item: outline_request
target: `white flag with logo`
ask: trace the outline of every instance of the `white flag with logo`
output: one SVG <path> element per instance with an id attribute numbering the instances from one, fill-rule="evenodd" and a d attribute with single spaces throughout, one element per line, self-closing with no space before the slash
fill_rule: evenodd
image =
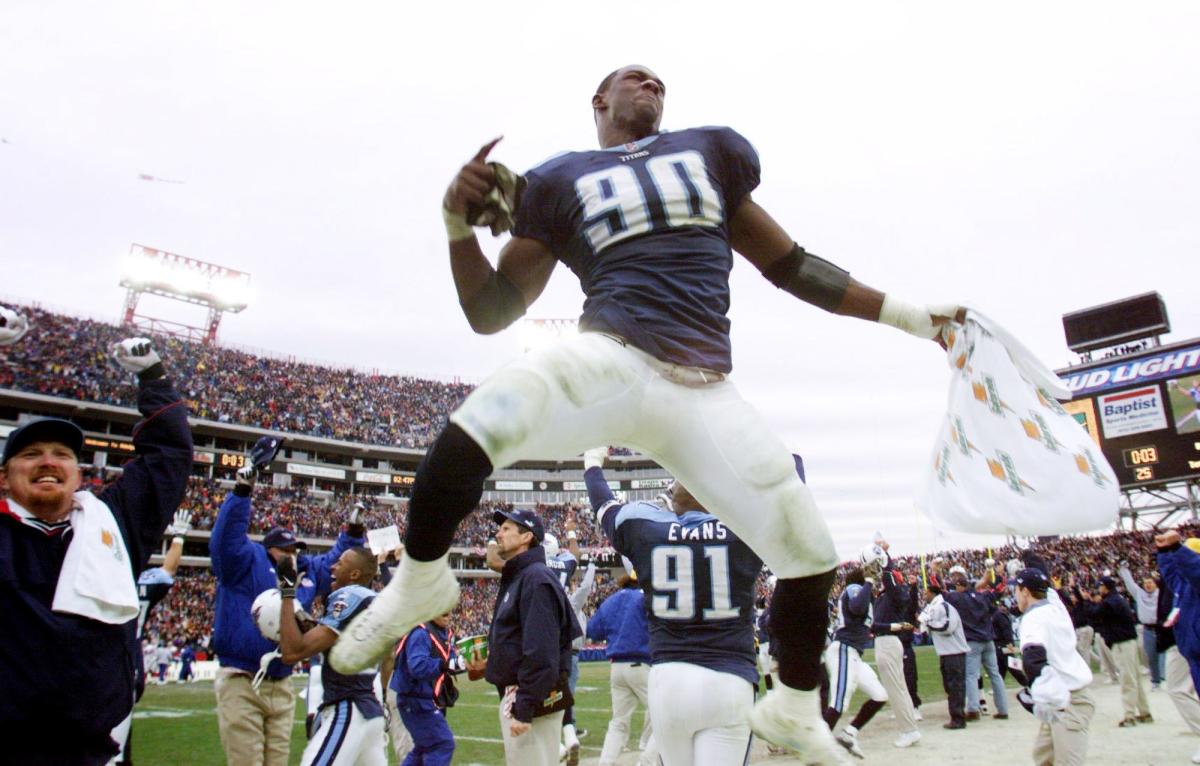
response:
<path id="1" fill-rule="evenodd" d="M 1092 531 L 1112 525 L 1118 517 L 1119 489 L 1115 474 L 1091 436 L 1057 401 L 1070 398 L 1070 391 L 1016 339 L 982 315 L 969 310 L 965 324 L 951 326 L 944 332 L 952 374 L 947 411 L 931 456 L 931 468 L 916 502 L 937 526 L 966 532 L 1032 536 Z"/>

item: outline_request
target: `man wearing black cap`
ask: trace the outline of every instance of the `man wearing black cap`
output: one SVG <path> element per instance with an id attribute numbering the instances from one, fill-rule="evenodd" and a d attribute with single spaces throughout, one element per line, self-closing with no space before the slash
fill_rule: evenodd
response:
<path id="1" fill-rule="evenodd" d="M 1120 678 L 1124 717 L 1119 726 L 1130 727 L 1140 723 L 1152 723 L 1153 719 L 1149 710 L 1145 680 L 1140 673 L 1137 649 L 1136 617 L 1128 601 L 1118 593 L 1116 580 L 1109 575 L 1100 579 L 1100 592 L 1095 598 L 1091 611 L 1092 617 L 1103 640 L 1110 650 Z"/>
<path id="2" fill-rule="evenodd" d="M 1025 568 L 1016 575 L 1016 600 L 1022 614 L 1020 632 L 1022 664 L 1030 685 L 1018 693 L 1017 700 L 1042 722 L 1034 746 L 1033 755 L 1035 764 L 1081 765 L 1085 762 L 1090 722 L 1095 712 L 1094 702 L 1087 690 L 1093 679 L 1090 668 L 1076 650 L 1076 633 L 1069 614 L 1060 600 L 1047 598 L 1051 581 L 1041 569 Z"/>
<path id="3" fill-rule="evenodd" d="M 485 677 L 501 693 L 500 721 L 507 763 L 511 766 L 555 766 L 559 760 L 559 736 L 564 711 L 572 702 L 568 681 L 572 641 L 582 634 L 566 594 L 553 571 L 547 567 L 541 543 L 545 532 L 541 520 L 530 510 L 495 511 L 493 518 L 500 526 L 495 536 L 504 565 L 488 639 L 488 659 Z"/>
<path id="4" fill-rule="evenodd" d="M 193 456 L 186 408 L 147 338 L 132 338 L 115 345 L 112 351 L 118 365 L 139 375 L 138 408 L 145 418 L 132 431 L 137 458 L 125 465 L 121 477 L 98 495 L 80 490 L 82 478 L 78 462 L 83 445 L 83 431 L 65 420 L 46 418 L 30 421 L 10 434 L 4 446 L 0 482 L 8 500 L 0 500 L 0 610 L 9 628 L 0 644 L 0 737 L 8 763 L 105 764 L 119 749 L 110 732 L 130 717 L 134 696 L 134 664 L 143 661 L 136 651 L 137 574 L 143 569 L 182 499 Z M 20 336 L 10 332 L 0 343 L 13 342 Z"/>

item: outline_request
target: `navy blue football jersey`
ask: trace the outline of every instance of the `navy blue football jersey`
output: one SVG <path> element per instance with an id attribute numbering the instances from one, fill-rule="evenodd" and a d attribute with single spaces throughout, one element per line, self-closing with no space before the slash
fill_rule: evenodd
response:
<path id="1" fill-rule="evenodd" d="M 366 719 L 382 716 L 383 710 L 374 692 L 374 679 L 379 670 L 378 665 L 359 673 L 347 675 L 337 672 L 325 658 L 321 678 L 324 694 L 322 706 L 346 699 L 351 699 Z M 340 634 L 354 617 L 367 608 L 376 595 L 373 590 L 360 585 L 348 585 L 331 592 L 324 615 L 318 622 L 327 626 Z"/>
<path id="2" fill-rule="evenodd" d="M 174 578 L 163 569 L 157 567 L 145 570 L 138 576 L 137 585 L 139 601 L 139 614 L 137 620 L 137 630 L 136 634 L 139 641 L 144 639 L 144 629 L 149 613 L 160 601 L 166 597 L 174 583 Z"/>
<path id="3" fill-rule="evenodd" d="M 865 651 L 871 640 L 871 628 L 873 621 L 872 586 L 859 584 L 847 584 L 838 601 L 838 613 L 834 631 L 834 639 L 857 649 L 860 653 Z"/>
<path id="4" fill-rule="evenodd" d="M 554 556 L 546 558 L 546 565 L 553 571 L 563 588 L 566 590 L 578 567 L 578 562 L 574 555 L 568 551 L 562 550 Z"/>
<path id="5" fill-rule="evenodd" d="M 600 150 L 562 153 L 526 173 L 528 184 L 517 212 L 513 234 L 542 242 L 578 276 L 586 296 L 579 330 L 615 333 L 640 349 L 664 361 L 725 372 L 731 370 L 728 278 L 732 263 L 728 221 L 741 203 L 759 183 L 760 169 L 756 151 L 743 137 L 727 127 L 708 127 L 656 134 L 630 144 Z"/>
<path id="6" fill-rule="evenodd" d="M 757 555 L 714 516 L 694 510 L 678 516 L 656 504 L 635 502 L 604 513 L 603 528 L 616 550 L 633 562 L 645 599 L 649 626 L 652 663 L 686 662 L 739 676 L 757 684 L 754 611 L 755 582 L 763 564 Z"/>

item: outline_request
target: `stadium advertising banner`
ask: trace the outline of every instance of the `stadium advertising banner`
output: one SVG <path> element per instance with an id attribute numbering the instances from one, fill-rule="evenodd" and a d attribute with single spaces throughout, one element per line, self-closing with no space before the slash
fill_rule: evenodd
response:
<path id="1" fill-rule="evenodd" d="M 365 471 L 356 471 L 356 481 L 366 483 L 391 484 L 391 478 L 390 474 L 377 472 Z"/>
<path id="2" fill-rule="evenodd" d="M 346 470 L 304 464 L 292 463 L 287 463 L 287 473 L 292 474 L 327 479 L 346 480 Z"/>
<path id="3" fill-rule="evenodd" d="M 1097 441 L 1123 487 L 1149 486 L 1169 481 L 1200 477 L 1200 344 L 1190 343 L 1181 347 L 1154 350 L 1150 353 L 1122 358 L 1112 363 L 1088 369 L 1059 371 L 1060 376 L 1076 396 L 1063 405 Z"/>

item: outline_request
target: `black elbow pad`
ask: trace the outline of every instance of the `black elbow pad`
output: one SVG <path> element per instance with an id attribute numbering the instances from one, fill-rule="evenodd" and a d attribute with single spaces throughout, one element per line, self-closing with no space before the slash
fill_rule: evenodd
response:
<path id="1" fill-rule="evenodd" d="M 524 299 L 519 289 L 501 272 L 493 271 L 492 275 L 482 288 L 469 300 L 460 304 L 473 330 L 481 334 L 492 334 L 509 326 L 526 312 Z"/>
<path id="2" fill-rule="evenodd" d="M 849 287 L 850 277 L 848 272 L 815 254 L 809 253 L 797 244 L 789 254 L 775 262 L 764 272 L 764 276 L 776 286 L 803 300 L 829 312 L 835 312 L 840 305 Z"/>

